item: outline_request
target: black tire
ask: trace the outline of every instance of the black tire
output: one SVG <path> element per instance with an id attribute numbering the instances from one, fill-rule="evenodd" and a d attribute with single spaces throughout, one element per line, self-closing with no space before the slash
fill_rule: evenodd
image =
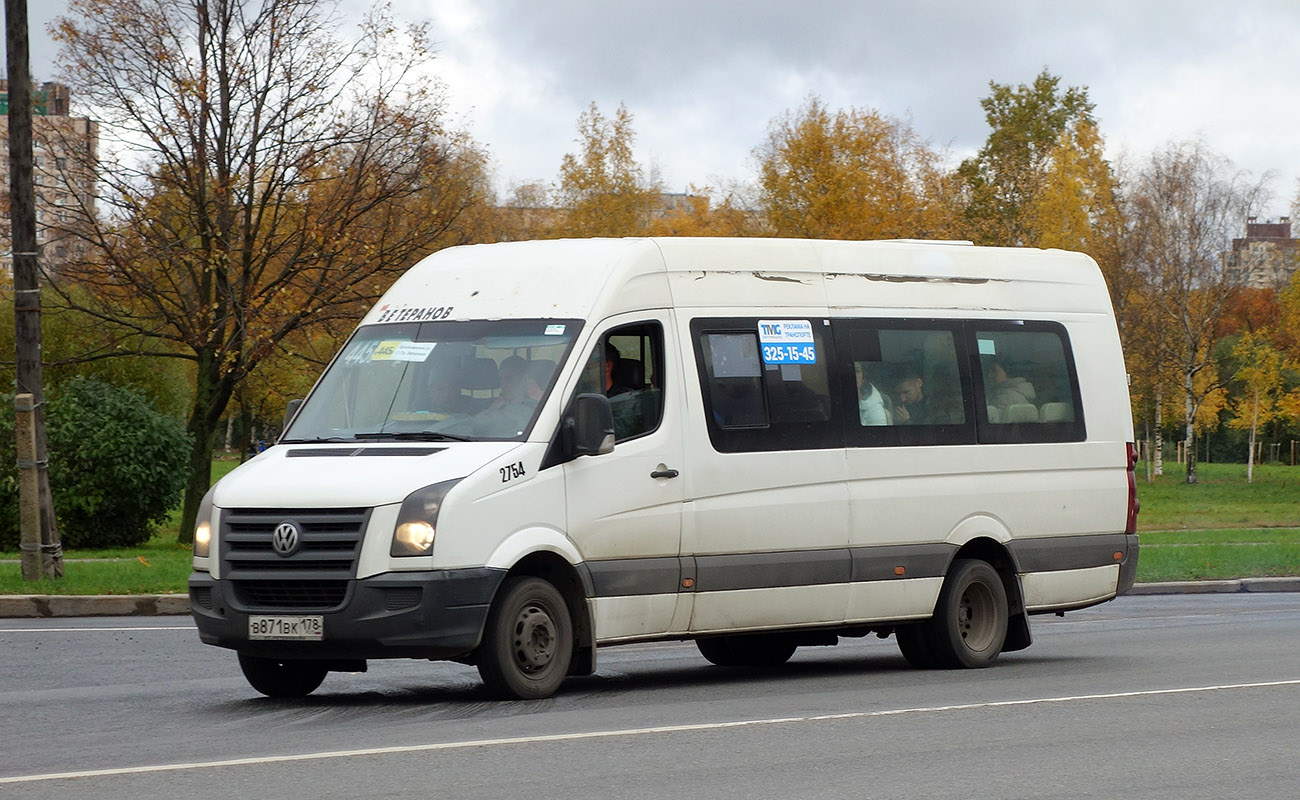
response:
<path id="1" fill-rule="evenodd" d="M 247 655 L 240 653 L 238 658 L 241 669 L 252 688 L 271 698 L 298 698 L 307 696 L 321 685 L 328 672 L 326 668 L 312 661 L 292 660 L 278 660 Z"/>
<path id="2" fill-rule="evenodd" d="M 940 593 L 934 616 L 928 625 L 928 641 L 936 666 L 944 668 L 981 668 L 991 665 L 1001 651 L 1007 635 L 1009 609 L 1005 588 L 1000 577 L 991 565 L 981 560 L 962 559 L 954 561 Z"/>
<path id="3" fill-rule="evenodd" d="M 900 650 L 906 660 L 912 667 L 920 669 L 932 669 L 935 665 L 935 659 L 929 643 L 929 626 L 924 623 L 897 626 L 895 630 L 895 637 Z"/>
<path id="4" fill-rule="evenodd" d="M 729 647 L 727 637 L 710 637 L 695 640 L 695 644 L 703 657 L 714 665 L 728 667 L 739 665 Z"/>
<path id="5" fill-rule="evenodd" d="M 561 593 L 548 582 L 534 577 L 515 576 L 504 582 L 489 613 L 482 642 L 477 653 L 477 668 L 486 686 L 495 695 L 511 699 L 536 699 L 548 697 L 555 693 L 568 673 L 573 653 L 573 627 L 568 607 Z"/>
<path id="6" fill-rule="evenodd" d="M 798 647 L 789 638 L 777 635 L 751 634 L 703 638 L 695 640 L 697 647 L 705 658 L 715 665 L 724 666 L 770 667 L 783 664 L 791 658 Z"/>

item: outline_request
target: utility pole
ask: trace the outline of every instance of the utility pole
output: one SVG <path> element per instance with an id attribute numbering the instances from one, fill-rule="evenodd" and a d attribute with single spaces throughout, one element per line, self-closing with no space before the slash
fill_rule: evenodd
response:
<path id="1" fill-rule="evenodd" d="M 48 577 L 63 577 L 63 562 L 48 479 L 42 375 L 39 271 L 33 182 L 32 121 L 32 98 L 29 60 L 28 17 L 26 0 L 5 0 L 7 63 L 9 82 L 8 132 L 10 185 L 10 210 L 14 297 L 17 393 L 30 395 L 35 425 L 35 451 L 28 467 L 36 469 L 39 510 L 39 541 L 42 574 Z M 20 489 L 27 490 L 29 482 L 23 481 Z M 33 501 L 20 496 L 20 504 Z"/>

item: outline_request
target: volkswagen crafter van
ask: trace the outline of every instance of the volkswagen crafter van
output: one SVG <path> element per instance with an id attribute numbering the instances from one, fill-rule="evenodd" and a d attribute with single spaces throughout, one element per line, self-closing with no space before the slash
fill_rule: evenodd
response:
<path id="1" fill-rule="evenodd" d="M 331 671 L 361 671 L 372 658 L 448 659 L 473 664 L 495 694 L 518 698 L 548 697 L 567 676 L 593 673 L 597 646 L 653 640 L 694 640 L 705 659 L 720 665 L 780 665 L 802 646 L 835 644 L 842 637 L 893 635 L 908 663 L 921 668 L 981 667 L 1030 644 L 1029 617 L 1106 602 L 1132 585 L 1137 563 L 1135 456 L 1126 377 L 1114 315 L 1098 267 L 1079 253 L 911 241 L 869 242 L 738 239 L 627 239 L 505 243 L 444 249 L 411 268 L 372 308 L 289 421 L 280 442 L 220 480 L 201 503 L 189 592 L 202 641 L 234 650 L 252 687 L 269 696 L 305 696 Z"/>

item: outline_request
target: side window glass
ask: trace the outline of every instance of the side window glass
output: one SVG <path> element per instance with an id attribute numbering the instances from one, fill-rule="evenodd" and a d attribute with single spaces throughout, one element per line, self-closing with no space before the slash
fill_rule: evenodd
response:
<path id="1" fill-rule="evenodd" d="M 856 391 L 857 423 L 860 427 L 891 426 L 895 421 L 894 401 L 892 395 L 887 391 L 889 376 L 882 358 L 879 330 L 854 329 L 848 338 L 849 358 L 853 366 Z"/>
<path id="2" fill-rule="evenodd" d="M 700 342 L 713 422 L 722 429 L 761 428 L 776 425 L 822 423 L 831 419 L 831 404 L 826 362 L 828 354 L 820 323 L 804 320 L 759 320 L 754 329 L 746 331 L 709 331 L 702 334 Z"/>
<path id="3" fill-rule="evenodd" d="M 790 318 L 697 318 L 690 323 L 710 442 L 720 452 L 800 450 L 842 447 L 844 440 L 840 414 L 839 383 L 834 364 L 837 360 L 828 322 L 822 319 Z"/>
<path id="4" fill-rule="evenodd" d="M 603 393 L 609 398 L 614 422 L 616 443 L 647 434 L 657 429 L 662 418 L 664 398 L 664 377 L 662 372 L 663 342 L 662 328 L 656 321 L 617 328 L 604 335 L 589 354 L 575 393 Z"/>
<path id="5" fill-rule="evenodd" d="M 1046 330 L 975 330 L 975 340 L 978 356 L 984 415 L 994 429 L 1022 425 L 1040 427 L 1055 423 L 1069 427 L 1081 422 L 1077 405 L 1077 390 L 1065 341 L 1059 332 Z"/>
<path id="6" fill-rule="evenodd" d="M 714 423 L 723 428 L 739 428 L 764 427 L 770 424 L 762 389 L 762 365 L 759 354 L 757 334 L 750 332 L 710 332 L 703 335 L 701 342 L 708 389 Z"/>
<path id="7" fill-rule="evenodd" d="M 823 323 L 819 320 L 758 320 L 758 331 L 763 367 L 763 376 L 772 423 L 820 423 L 831 419 L 830 393 L 827 372 L 828 349 L 823 334 Z"/>
<path id="8" fill-rule="evenodd" d="M 947 330 L 903 329 L 893 330 L 877 330 L 880 360 L 874 375 L 869 369 L 866 375 L 875 389 L 883 389 L 889 404 L 889 425 L 942 425 L 961 424 L 966 422 L 956 347 L 953 333 Z"/>

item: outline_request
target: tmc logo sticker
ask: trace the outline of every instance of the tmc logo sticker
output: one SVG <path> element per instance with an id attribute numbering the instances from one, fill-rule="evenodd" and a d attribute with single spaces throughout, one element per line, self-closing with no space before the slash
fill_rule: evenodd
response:
<path id="1" fill-rule="evenodd" d="M 284 521 L 275 528 L 272 535 L 272 544 L 275 551 L 282 556 L 290 556 L 298 549 L 300 538 L 300 531 L 293 522 Z"/>

